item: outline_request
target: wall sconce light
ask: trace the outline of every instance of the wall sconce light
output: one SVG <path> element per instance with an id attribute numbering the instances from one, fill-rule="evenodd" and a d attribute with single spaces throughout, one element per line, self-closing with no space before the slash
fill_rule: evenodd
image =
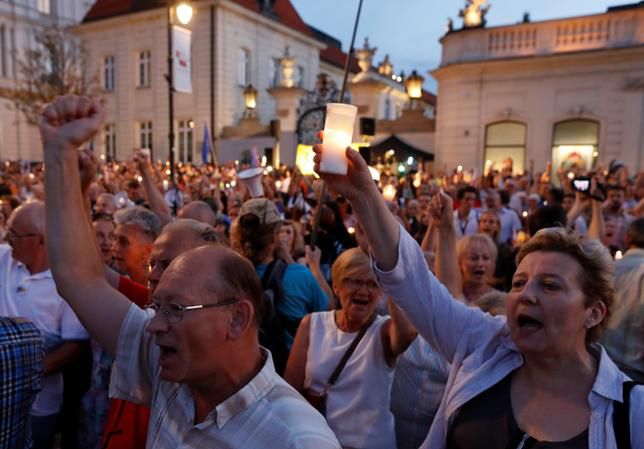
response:
<path id="1" fill-rule="evenodd" d="M 257 90 L 250 84 L 244 89 L 243 93 L 246 109 L 245 114 L 244 112 L 244 117 L 250 118 L 255 117 L 255 110 L 257 103 Z"/>

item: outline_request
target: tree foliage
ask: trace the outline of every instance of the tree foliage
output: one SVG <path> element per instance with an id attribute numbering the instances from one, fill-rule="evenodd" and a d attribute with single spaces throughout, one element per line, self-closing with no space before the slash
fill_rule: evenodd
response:
<path id="1" fill-rule="evenodd" d="M 17 65 L 18 77 L 13 88 L 0 89 L 0 96 L 8 99 L 12 102 L 13 108 L 23 112 L 29 124 L 39 125 L 40 115 L 43 107 L 57 96 L 72 93 L 82 95 L 96 95 L 98 91 L 98 80 L 96 74 L 89 73 L 88 54 L 78 37 L 73 35 L 68 29 L 52 26 L 37 29 L 34 34 L 34 43 L 17 58 Z"/>

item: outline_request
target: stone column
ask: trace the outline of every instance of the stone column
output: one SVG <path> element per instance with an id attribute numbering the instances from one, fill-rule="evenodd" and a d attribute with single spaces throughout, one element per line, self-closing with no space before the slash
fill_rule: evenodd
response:
<path id="1" fill-rule="evenodd" d="M 289 165 L 293 165 L 295 161 L 296 152 L 298 141 L 296 134 L 299 102 L 301 98 L 307 91 L 296 87 L 276 87 L 267 90 L 274 97 L 276 109 L 276 118 L 280 120 L 281 135 L 279 145 L 276 149 L 275 162 Z"/>

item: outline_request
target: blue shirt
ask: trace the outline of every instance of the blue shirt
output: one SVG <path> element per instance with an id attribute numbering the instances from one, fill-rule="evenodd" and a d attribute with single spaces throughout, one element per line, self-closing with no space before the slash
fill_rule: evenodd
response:
<path id="1" fill-rule="evenodd" d="M 300 264 L 288 264 L 283 278 L 284 299 L 278 306 L 279 312 L 292 319 L 300 319 L 310 313 L 328 310 L 328 299 L 309 269 L 305 266 Z M 255 266 L 257 274 L 262 278 L 267 268 L 268 264 L 259 264 Z M 294 338 L 287 333 L 287 343 L 290 347 Z"/>

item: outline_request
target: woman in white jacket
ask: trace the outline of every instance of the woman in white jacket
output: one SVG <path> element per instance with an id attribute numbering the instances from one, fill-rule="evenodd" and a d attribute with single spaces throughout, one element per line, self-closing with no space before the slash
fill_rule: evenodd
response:
<path id="1" fill-rule="evenodd" d="M 350 171 L 347 176 L 321 174 L 332 188 L 349 200 L 365 231 L 375 261 L 374 270 L 382 288 L 404 311 L 421 335 L 452 363 L 444 397 L 422 449 L 527 447 L 617 449 L 616 437 L 624 437 L 613 428 L 613 409 L 624 401 L 623 384 L 630 379 L 618 370 L 603 348 L 595 343 L 606 320 L 612 300 L 611 262 L 607 251 L 597 241 L 584 242 L 563 230 L 545 229 L 521 250 L 516 274 L 506 304 L 507 317 L 493 317 L 458 303 L 427 269 L 420 248 L 392 217 L 371 178 L 366 164 L 357 152 L 347 150 Z M 636 386 L 630 395 L 630 412 L 626 419 L 630 425 L 630 442 L 633 448 L 643 449 L 644 388 Z M 451 225 L 451 202 L 444 194 L 437 198 L 439 219 L 446 230 Z M 453 245 L 454 233 L 446 232 L 439 245 Z M 318 165 L 322 146 L 314 147 Z"/>

